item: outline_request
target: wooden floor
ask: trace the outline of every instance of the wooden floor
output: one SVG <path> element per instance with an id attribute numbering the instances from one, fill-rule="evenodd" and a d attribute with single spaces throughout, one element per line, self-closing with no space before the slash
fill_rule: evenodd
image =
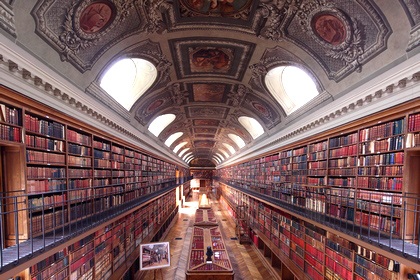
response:
<path id="1" fill-rule="evenodd" d="M 235 275 L 235 279 L 240 280 L 260 280 L 279 279 L 273 270 L 255 246 L 246 244 L 241 244 L 236 240 L 231 240 L 231 237 L 235 237 L 235 224 L 226 210 L 216 201 L 212 200 L 212 207 L 215 213 L 230 258 Z M 180 280 L 185 279 L 190 244 L 194 219 L 195 208 L 197 208 L 198 194 L 193 192 L 193 197 L 187 200 L 186 207 L 181 210 L 177 221 L 164 240 L 170 242 L 171 258 L 171 267 L 153 271 L 148 271 L 143 279 L 150 280 Z M 182 238 L 182 240 L 175 240 L 175 238 Z"/>

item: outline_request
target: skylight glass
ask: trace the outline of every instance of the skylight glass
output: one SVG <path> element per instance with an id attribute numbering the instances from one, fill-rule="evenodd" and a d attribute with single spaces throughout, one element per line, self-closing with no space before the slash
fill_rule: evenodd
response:
<path id="1" fill-rule="evenodd" d="M 214 157 L 213 158 L 219 165 L 220 161 L 218 158 Z"/>
<path id="2" fill-rule="evenodd" d="M 194 155 L 189 155 L 191 156 L 187 157 L 185 161 L 187 162 L 194 157 L 192 156 Z"/>
<path id="3" fill-rule="evenodd" d="M 273 69 L 268 72 L 265 78 L 265 82 L 267 87 L 270 92 L 281 105 L 288 115 L 305 104 L 319 94 L 315 84 L 311 78 L 306 72 L 295 66 L 281 66 Z"/>
<path id="4" fill-rule="evenodd" d="M 179 157 L 183 157 L 181 156 L 191 148 L 187 148 L 183 150 L 182 150 L 179 155 Z"/>
<path id="5" fill-rule="evenodd" d="M 184 162 L 192 153 L 193 152 L 188 152 L 190 153 L 186 153 L 183 158 Z"/>
<path id="6" fill-rule="evenodd" d="M 130 110 L 132 106 L 145 92 L 154 82 L 157 76 L 157 71 L 155 66 L 147 60 L 135 58 L 127 58 L 118 61 L 110 67 L 100 81 L 100 86 L 119 103 L 128 110 Z"/>
<path id="7" fill-rule="evenodd" d="M 239 148 L 241 148 L 245 146 L 245 143 L 242 138 L 234 134 L 228 134 L 228 137 L 232 140 L 237 144 Z"/>
<path id="8" fill-rule="evenodd" d="M 175 120 L 176 116 L 173 114 L 167 114 L 159 116 L 158 117 L 154 119 L 152 123 L 149 125 L 148 130 L 157 137 L 158 137 L 161 132 L 172 122 Z"/>
<path id="9" fill-rule="evenodd" d="M 221 154 L 217 153 L 215 154 L 220 157 L 223 162 L 224 158 Z"/>
<path id="10" fill-rule="evenodd" d="M 193 157 L 191 158 L 187 161 L 188 164 L 195 158 Z"/>
<path id="11" fill-rule="evenodd" d="M 227 158 L 229 157 L 229 154 L 225 151 L 221 149 L 218 150 Z"/>
<path id="12" fill-rule="evenodd" d="M 165 145 L 169 147 L 171 146 L 173 142 L 183 135 L 183 133 L 182 132 L 179 132 L 175 133 L 168 137 L 166 141 L 165 140 Z"/>
<path id="13" fill-rule="evenodd" d="M 253 138 L 254 139 L 258 138 L 260 136 L 264 133 L 264 129 L 263 128 L 258 121 L 253 118 L 243 116 L 238 118 L 239 121 L 244 127 L 251 135 Z"/>
<path id="14" fill-rule="evenodd" d="M 235 153 L 235 149 L 230 145 L 226 143 L 223 143 L 224 146 L 228 149 L 231 154 L 234 154 Z"/>
<path id="15" fill-rule="evenodd" d="M 181 148 L 189 142 L 182 142 L 176 146 L 173 151 L 175 153 L 177 153 L 179 150 Z"/>

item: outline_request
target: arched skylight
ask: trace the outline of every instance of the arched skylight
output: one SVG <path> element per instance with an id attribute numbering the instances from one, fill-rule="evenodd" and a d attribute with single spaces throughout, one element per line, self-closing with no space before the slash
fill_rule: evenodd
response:
<path id="1" fill-rule="evenodd" d="M 251 135 L 255 140 L 257 138 L 264 133 L 264 129 L 263 128 L 258 121 L 253 118 L 248 117 L 244 116 L 242 116 L 238 118 L 239 121 L 244 127 Z"/>
<path id="2" fill-rule="evenodd" d="M 215 154 L 219 157 L 220 157 L 223 162 L 225 159 L 221 154 L 217 153 Z"/>
<path id="3" fill-rule="evenodd" d="M 281 105 L 287 114 L 289 114 L 302 106 L 319 94 L 315 84 L 311 78 L 306 72 L 295 66 L 281 66 L 273 69 L 268 72 L 265 78 L 265 82 L 267 87 L 270 92 Z"/>
<path id="4" fill-rule="evenodd" d="M 245 143 L 242 138 L 234 134 L 228 134 L 228 137 L 232 140 L 237 144 L 239 148 L 241 148 L 245 146 Z"/>
<path id="5" fill-rule="evenodd" d="M 119 103 L 128 110 L 130 110 L 132 106 L 145 92 L 154 82 L 157 76 L 157 71 L 155 66 L 147 60 L 135 58 L 127 58 L 118 61 L 110 67 L 100 81 L 100 86 Z"/>
<path id="6" fill-rule="evenodd" d="M 212 158 L 218 163 L 216 164 L 220 164 L 220 160 L 218 158 L 214 157 Z"/>
<path id="7" fill-rule="evenodd" d="M 179 132 L 175 133 L 168 137 L 166 141 L 165 140 L 165 145 L 169 147 L 171 146 L 173 142 L 183 135 L 183 133 L 182 132 Z"/>
<path id="8" fill-rule="evenodd" d="M 229 157 L 229 154 L 225 151 L 221 149 L 218 150 L 227 158 Z"/>
<path id="9" fill-rule="evenodd" d="M 176 116 L 173 114 L 164 114 L 166 115 L 162 115 L 155 118 L 150 125 L 149 124 L 148 130 L 157 137 L 169 124 L 175 120 Z"/>
<path id="10" fill-rule="evenodd" d="M 187 162 L 189 164 L 194 158 L 195 157 L 191 157 Z"/>
<path id="11" fill-rule="evenodd" d="M 179 157 L 182 157 L 183 154 L 191 148 L 187 148 L 183 150 L 179 153 Z"/>
<path id="12" fill-rule="evenodd" d="M 195 156 L 191 155 L 184 160 L 187 162 Z"/>
<path id="13" fill-rule="evenodd" d="M 235 149 L 230 145 L 226 143 L 223 143 L 224 146 L 228 149 L 231 154 L 234 154 L 235 153 Z"/>
<path id="14" fill-rule="evenodd" d="M 222 161 L 221 157 L 217 156 L 219 155 L 217 154 L 212 155 L 215 156 L 213 157 L 219 160 L 219 162 L 223 162 Z"/>
<path id="15" fill-rule="evenodd" d="M 192 152 L 188 152 L 190 153 L 186 153 L 183 157 L 182 159 L 185 161 L 191 154 L 192 156 Z"/>
<path id="16" fill-rule="evenodd" d="M 175 153 L 177 153 L 179 150 L 181 148 L 189 142 L 182 142 L 176 146 L 173 151 Z"/>

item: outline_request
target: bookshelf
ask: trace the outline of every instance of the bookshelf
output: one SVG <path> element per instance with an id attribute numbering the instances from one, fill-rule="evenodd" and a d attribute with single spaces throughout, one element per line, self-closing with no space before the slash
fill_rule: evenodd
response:
<path id="1" fill-rule="evenodd" d="M 420 163 L 419 158 L 420 149 L 415 146 L 414 139 L 418 133 L 420 114 L 404 114 L 379 121 L 364 122 L 362 127 L 347 130 L 330 132 L 322 139 L 301 141 L 296 147 L 292 145 L 275 153 L 218 170 L 217 174 L 219 178 L 234 185 L 273 197 L 285 202 L 320 213 L 324 213 L 333 218 L 385 235 L 402 236 L 403 215 L 401 210 L 406 199 L 407 194 L 418 194 L 420 190 L 414 165 Z M 412 238 L 418 235 L 414 227 L 409 230 Z M 414 179 L 404 182 L 403 177 Z M 264 182 L 264 188 L 257 182 Z M 405 162 L 409 156 L 410 164 Z M 409 119 L 409 128 L 405 119 Z"/>
<path id="2" fill-rule="evenodd" d="M 271 254 L 272 264 L 280 267 L 280 274 L 289 275 L 287 279 L 330 279 L 344 280 L 351 279 L 359 280 L 372 279 L 402 279 L 400 264 L 394 260 L 356 244 L 332 232 L 319 227 L 307 221 L 303 221 L 296 217 L 285 212 L 278 208 L 268 205 L 264 201 L 250 196 L 220 182 L 222 190 L 221 203 L 231 214 L 235 212 L 235 205 L 234 201 L 238 196 L 242 196 L 242 202 L 249 208 L 248 218 L 251 231 L 250 235 L 258 238 L 258 248 L 264 248 L 264 252 L 269 251 Z M 271 230 L 266 230 L 268 226 Z"/>
<path id="3" fill-rule="evenodd" d="M 152 237 L 160 228 L 164 222 L 174 218 L 175 200 L 175 191 L 173 190 L 162 196 L 115 221 L 104 226 L 94 232 L 77 241 L 29 268 L 30 279 L 34 280 L 49 279 L 60 279 L 64 280 L 77 279 L 108 279 L 123 266 L 130 255 L 139 253 L 139 246 L 141 242 L 149 242 Z M 153 212 L 160 211 L 161 219 L 161 223 L 151 223 L 147 231 L 143 231 L 144 227 L 143 220 L 139 217 L 147 217 L 148 225 L 150 221 L 148 217 L 153 217 Z M 161 205 L 160 209 L 157 205 Z M 136 233 L 135 229 L 139 229 Z"/>
<path id="4" fill-rule="evenodd" d="M 7 204 L 3 210 L 13 214 L 4 214 L 3 232 L 4 248 L 29 239 L 49 234 L 60 238 L 61 233 L 68 230 L 71 222 L 84 219 L 91 215 L 170 186 L 175 182 L 175 174 L 177 169 L 187 174 L 186 170 L 167 160 L 158 158 L 149 152 L 86 124 L 18 94 L 3 88 L 0 91 L 0 151 L 2 155 L 1 169 L 4 182 L 0 186 Z M 117 271 L 121 271 L 125 265 L 125 256 L 135 253 L 137 246 L 166 221 L 168 215 L 174 211 L 175 195 L 164 196 L 151 208 L 135 214 L 140 217 L 138 220 L 132 217 L 128 220 L 121 221 L 122 229 L 115 233 L 119 239 L 102 247 L 96 247 L 96 239 L 100 237 L 93 234 L 94 248 L 81 254 L 91 258 L 77 259 L 77 255 L 88 247 L 67 249 L 60 258 L 54 257 L 53 267 L 45 267 L 40 271 L 27 269 L 24 278 L 42 279 L 46 278 L 67 279 L 94 279 L 96 272 L 103 275 L 105 279 Z M 19 223 L 14 223 L 17 216 Z M 12 211 L 18 211 L 17 215 Z"/>

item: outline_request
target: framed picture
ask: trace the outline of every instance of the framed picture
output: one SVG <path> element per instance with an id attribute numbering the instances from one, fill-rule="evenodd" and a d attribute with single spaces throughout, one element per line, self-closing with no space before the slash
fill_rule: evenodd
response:
<path id="1" fill-rule="evenodd" d="M 169 242 L 157 242 L 159 243 L 140 244 L 140 270 L 144 270 L 157 269 L 170 266 L 170 251 Z"/>

